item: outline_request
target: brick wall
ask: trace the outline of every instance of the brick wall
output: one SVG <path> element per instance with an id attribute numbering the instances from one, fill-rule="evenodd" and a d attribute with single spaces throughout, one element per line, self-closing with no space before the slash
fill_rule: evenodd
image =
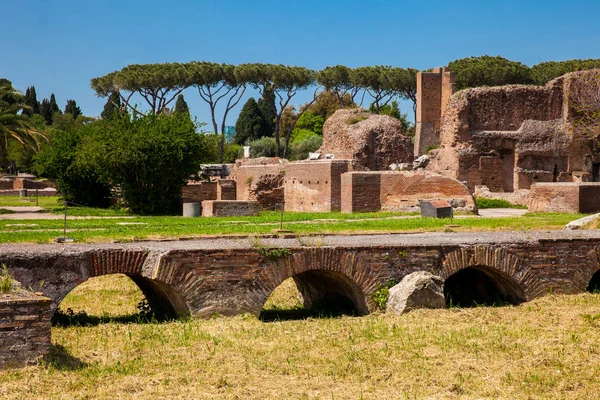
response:
<path id="1" fill-rule="evenodd" d="M 217 182 L 202 182 L 200 183 L 193 183 L 186 185 L 182 187 L 182 202 L 201 202 L 205 200 L 217 200 Z"/>
<path id="2" fill-rule="evenodd" d="M 264 165 L 242 165 L 237 168 L 235 173 L 236 181 L 236 200 L 253 200 L 251 194 L 253 186 L 265 176 L 278 176 L 283 171 L 286 164 L 268 164 Z"/>
<path id="3" fill-rule="evenodd" d="M 4 367 L 22 366 L 34 363 L 49 351 L 51 342 L 51 299 L 30 294 L 14 298 L 0 297 L 0 369 Z"/>
<path id="4" fill-rule="evenodd" d="M 579 202 L 580 196 L 580 184 L 576 183 L 534 183 L 531 187 L 531 199 L 528 208 L 529 212 L 560 212 L 575 213 L 580 212 L 580 206 Z"/>
<path id="5" fill-rule="evenodd" d="M 342 212 L 350 213 L 354 212 L 393 211 L 418 211 L 420 200 L 448 200 L 456 210 L 471 212 L 476 210 L 474 199 L 467 187 L 454 179 L 440 176 L 432 176 L 421 173 L 415 173 L 384 171 L 374 172 L 350 172 L 342 175 Z"/>
<path id="6" fill-rule="evenodd" d="M 202 202 L 202 216 L 205 217 L 242 216 L 257 216 L 261 208 L 260 204 L 256 201 L 218 200 L 208 200 Z"/>
<path id="7" fill-rule="evenodd" d="M 285 210 L 290 211 L 313 212 L 322 212 L 339 211 L 341 207 L 341 198 L 342 194 L 341 183 L 341 176 L 350 169 L 350 160 L 319 160 L 317 161 L 296 162 L 287 164 L 285 171 Z"/>

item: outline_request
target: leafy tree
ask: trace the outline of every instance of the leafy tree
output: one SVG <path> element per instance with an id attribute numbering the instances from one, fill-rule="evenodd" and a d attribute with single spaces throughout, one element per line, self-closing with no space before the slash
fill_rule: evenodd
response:
<path id="1" fill-rule="evenodd" d="M 281 131 L 281 121 L 282 115 L 285 110 L 290 104 L 293 97 L 301 90 L 305 90 L 315 83 L 315 71 L 302 67 L 293 67 L 276 64 L 242 64 L 236 70 L 236 74 L 238 78 L 253 85 L 262 94 L 267 90 L 272 90 L 276 97 L 276 103 L 272 108 L 275 115 L 275 130 L 274 135 L 276 146 L 276 156 L 285 156 L 288 147 L 291 134 L 296 121 L 302 114 L 305 110 L 300 110 L 290 127 L 285 131 Z M 285 143 L 282 150 L 281 148 L 280 137 L 283 132 L 285 139 Z M 313 96 L 313 102 L 318 96 L 316 90 Z"/>
<path id="2" fill-rule="evenodd" d="M 531 76 L 534 83 L 538 85 L 543 85 L 549 81 L 570 72 L 580 71 L 600 68 L 600 59 L 589 59 L 585 60 L 575 59 L 574 60 L 558 61 L 560 62 L 553 61 L 545 62 L 535 65 L 531 69 Z"/>
<path id="3" fill-rule="evenodd" d="M 460 59 L 453 61 L 448 64 L 449 69 L 454 72 L 458 90 L 466 88 L 484 86 L 497 86 L 509 84 L 528 84 L 532 83 L 531 71 L 527 66 L 519 62 L 509 60 L 499 56 L 494 57 L 486 55 L 478 57 L 472 57 Z"/>
<path id="4" fill-rule="evenodd" d="M 77 105 L 75 100 L 67 100 L 67 102 L 64 111 L 65 114 L 71 114 L 73 118 L 74 119 L 75 119 L 82 114 L 80 107 L 78 106 Z"/>
<path id="5" fill-rule="evenodd" d="M 307 135 L 303 140 L 296 140 L 292 142 L 290 150 L 290 154 L 289 159 L 293 161 L 294 160 L 303 160 L 308 158 L 310 152 L 314 152 L 321 147 L 323 138 L 314 134 Z"/>
<path id="6" fill-rule="evenodd" d="M 373 98 L 374 112 L 379 113 L 381 108 L 387 105 L 394 99 L 398 97 L 404 98 L 413 101 L 413 109 L 416 113 L 416 76 L 417 70 L 400 68 L 385 66 L 368 66 L 354 69 L 351 76 L 354 86 L 364 89 L 365 92 Z"/>
<path id="7" fill-rule="evenodd" d="M 118 92 L 114 92 L 110 94 L 101 114 L 101 119 L 111 119 L 117 116 L 122 110 L 121 98 Z"/>
<path id="8" fill-rule="evenodd" d="M 38 150 L 40 146 L 40 142 L 47 139 L 45 135 L 34 128 L 28 116 L 22 113 L 25 110 L 30 110 L 28 106 L 25 102 L 24 96 L 12 87 L 12 83 L 8 80 L 2 79 L 0 82 L 0 161 L 5 167 L 8 163 L 7 156 L 7 148 L 10 142 L 15 141 L 27 148 Z"/>
<path id="9" fill-rule="evenodd" d="M 354 103 L 351 94 L 345 94 L 341 103 L 340 103 L 337 93 L 330 91 L 323 91 L 313 103 L 308 106 L 304 105 L 303 107 L 307 107 L 307 111 L 310 111 L 313 115 L 317 115 L 326 120 L 336 111 L 341 108 L 340 104 L 343 104 L 345 108 L 351 108 L 358 107 L 358 105 Z"/>
<path id="10" fill-rule="evenodd" d="M 176 113 L 190 115 L 189 107 L 187 103 L 184 98 L 183 94 L 179 94 L 177 98 L 174 111 Z"/>
<path id="11" fill-rule="evenodd" d="M 105 126 L 103 120 L 84 125 L 75 123 L 66 124 L 63 129 L 54 128 L 51 145 L 47 146 L 35 157 L 34 166 L 38 175 L 46 177 L 52 180 L 65 200 L 92 207 L 106 207 L 110 206 L 111 187 L 107 179 L 103 177 L 99 166 L 89 161 L 86 155 L 79 150 L 87 140 L 91 140 L 101 132 Z"/>
<path id="12" fill-rule="evenodd" d="M 56 101 L 56 99 L 54 93 L 52 93 L 50 97 L 49 104 L 51 113 L 53 114 L 56 113 L 60 113 L 61 111 Z"/>
<path id="13" fill-rule="evenodd" d="M 237 70 L 244 67 L 225 64 L 221 64 L 205 62 L 194 62 L 189 64 L 191 81 L 197 89 L 200 96 L 209 106 L 214 132 L 221 135 L 221 140 L 219 146 L 219 161 L 223 162 L 223 157 L 225 145 L 225 129 L 227 117 L 229 113 L 240 101 L 244 94 L 247 87 L 247 82 L 244 78 L 244 75 Z M 220 131 L 217 121 L 217 112 L 220 103 L 223 104 Z"/>
<path id="14" fill-rule="evenodd" d="M 92 140 L 84 142 L 82 147 L 78 149 L 78 154 L 92 166 L 99 166 L 103 179 L 121 187 L 124 202 L 133 213 L 154 215 L 161 214 L 179 214 L 181 205 L 181 187 L 199 171 L 200 166 L 208 156 L 208 148 L 204 140 L 204 135 L 196 134 L 196 127 L 189 117 L 177 113 L 172 115 L 163 114 L 142 116 L 137 115 L 132 117 L 126 114 L 119 118 L 108 121 L 101 121 L 104 129 L 98 132 Z"/>
<path id="15" fill-rule="evenodd" d="M 356 85 L 353 79 L 353 71 L 351 68 L 341 65 L 334 66 L 329 66 L 317 73 L 316 78 L 317 82 L 322 86 L 326 92 L 334 94 L 338 102 L 338 109 L 347 107 L 353 105 L 355 97 L 361 89 L 361 87 Z"/>
<path id="16" fill-rule="evenodd" d="M 235 125 L 236 133 L 234 139 L 235 143 L 242 145 L 249 141 L 255 140 L 268 135 L 265 125 L 265 119 L 255 99 L 251 97 L 245 104 L 241 110 Z"/>
<path id="17" fill-rule="evenodd" d="M 600 147 L 600 71 L 595 70 L 580 74 L 572 83 L 569 95 L 570 105 L 573 112 L 573 127 L 580 135 L 591 140 L 596 144 L 596 147 Z"/>
<path id="18" fill-rule="evenodd" d="M 277 148 L 276 146 L 275 139 L 271 137 L 263 137 L 259 139 L 249 143 L 250 147 L 251 157 L 255 158 L 258 157 L 275 157 Z"/>
<path id="19" fill-rule="evenodd" d="M 320 136 L 322 136 L 323 132 L 323 126 L 325 121 L 322 116 L 313 114 L 311 111 L 307 110 L 299 117 L 295 125 L 295 129 L 303 129 L 311 131 Z"/>
<path id="20" fill-rule="evenodd" d="M 275 131 L 275 123 L 277 116 L 275 110 L 276 110 L 275 101 L 275 95 L 272 88 L 266 87 L 262 94 L 262 97 L 258 101 L 258 107 L 263 117 L 264 123 L 265 131 L 263 136 L 273 136 Z"/>
<path id="21" fill-rule="evenodd" d="M 30 86 L 32 87 L 27 88 L 25 95 L 25 102 L 28 107 L 28 109 L 23 110 L 23 113 L 31 117 L 34 114 L 40 114 L 40 104 L 37 99 L 36 91 L 34 86 Z"/>
<path id="22" fill-rule="evenodd" d="M 136 94 L 141 97 L 149 108 L 151 114 L 161 114 L 168 106 L 183 90 L 192 85 L 193 72 L 188 64 L 172 63 L 164 63 L 160 64 L 147 64 L 143 65 L 137 64 L 130 65 L 118 71 L 91 80 L 91 87 L 99 97 L 110 97 L 114 92 L 118 94 L 122 103 L 135 114 L 146 114 L 137 108 L 134 97 Z"/>
<path id="23" fill-rule="evenodd" d="M 49 100 L 47 99 L 43 99 L 40 105 L 40 113 L 46 123 L 46 124 L 51 125 L 52 123 L 52 113 Z"/>

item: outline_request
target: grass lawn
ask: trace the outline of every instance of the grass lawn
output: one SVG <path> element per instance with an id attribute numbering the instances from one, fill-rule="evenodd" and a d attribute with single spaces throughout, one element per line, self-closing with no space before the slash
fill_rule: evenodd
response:
<path id="1" fill-rule="evenodd" d="M 364 317 L 312 318 L 265 323 L 254 316 L 218 317 L 206 320 L 183 320 L 164 323 L 109 323 L 84 327 L 53 327 L 54 354 L 36 366 L 0 372 L 0 398 L 29 399 L 73 398 L 105 399 L 122 398 L 148 399 L 165 398 L 232 399 L 475 399 L 578 399 L 597 398 L 600 384 L 600 295 L 582 294 L 569 296 L 549 296 L 513 307 L 483 307 L 466 309 L 418 310 L 403 316 L 376 314 Z M 61 305 L 99 315 L 118 315 L 135 313 L 141 294 L 127 277 L 112 275 L 91 280 L 74 290 Z M 270 308 L 279 303 L 294 307 L 293 287 L 284 287 L 268 301 Z"/>
<path id="2" fill-rule="evenodd" d="M 263 212 L 259 217 L 228 217 L 206 218 L 162 217 L 139 217 L 75 219 L 67 220 L 68 236 L 73 238 L 78 242 L 127 241 L 136 240 L 192 238 L 214 235 L 236 235 L 269 234 L 279 227 L 279 214 L 275 212 Z M 356 214 L 326 213 L 285 213 L 284 228 L 298 234 L 355 233 L 370 232 L 375 233 L 444 231 L 451 220 L 445 219 L 424 219 L 412 216 L 401 218 L 396 214 L 376 213 Z M 528 214 L 522 217 L 500 218 L 474 218 L 454 219 L 453 231 L 560 229 L 568 222 L 581 217 L 581 215 L 544 213 L 546 214 Z M 54 241 L 55 237 L 62 236 L 63 220 L 0 220 L 0 242 L 31 242 L 46 243 Z"/>
<path id="3" fill-rule="evenodd" d="M 81 207 L 68 207 L 68 213 L 68 236 L 80 242 L 124 241 L 139 240 L 191 238 L 219 235 L 243 235 L 270 234 L 279 227 L 280 214 L 276 211 L 263 212 L 257 217 L 186 218 L 175 216 L 145 217 L 130 215 L 127 211 L 118 209 L 100 209 Z M 451 222 L 447 219 L 423 219 L 414 213 L 389 213 L 385 212 L 369 213 L 343 214 L 339 212 L 325 213 L 302 213 L 286 212 L 284 216 L 284 228 L 299 234 L 358 233 L 417 232 L 444 231 Z M 456 218 L 452 230 L 457 231 L 561 229 L 565 224 L 583 216 L 578 214 L 543 213 L 545 214 L 527 214 L 522 217 L 500 218 Z M 62 236 L 63 224 L 62 219 L 54 220 L 0 220 L 0 242 L 29 242 L 46 243 L 53 242 L 57 236 Z M 51 213 L 61 214 L 64 208 L 57 197 L 40 198 L 40 207 Z M 0 197 L 0 206 L 10 206 L 28 204 L 16 197 Z M 85 219 L 78 219 L 69 217 L 90 217 Z"/>

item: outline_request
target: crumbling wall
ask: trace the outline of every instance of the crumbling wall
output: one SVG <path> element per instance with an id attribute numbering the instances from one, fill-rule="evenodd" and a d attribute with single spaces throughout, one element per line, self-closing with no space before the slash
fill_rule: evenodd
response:
<path id="1" fill-rule="evenodd" d="M 386 211 L 419 211 L 419 203 L 423 200 L 447 200 L 457 211 L 476 212 L 475 200 L 467 187 L 454 179 L 422 172 L 404 172 L 383 171 L 379 172 L 351 172 L 342 175 L 342 212 L 369 212 L 381 210 Z"/>
<path id="2" fill-rule="evenodd" d="M 333 154 L 335 159 L 353 159 L 359 165 L 372 170 L 385 170 L 392 164 L 413 162 L 413 146 L 410 138 L 406 136 L 402 124 L 398 119 L 385 115 L 377 115 L 358 109 L 343 109 L 335 112 L 325 123 L 323 129 L 323 143 L 318 152 L 322 154 Z"/>
<path id="3" fill-rule="evenodd" d="M 49 351 L 51 343 L 51 299 L 33 294 L 21 289 L 15 293 L 0 295 L 0 368 L 7 367 L 22 366 L 34 363 Z"/>
<path id="4" fill-rule="evenodd" d="M 569 122 L 570 112 L 567 103 L 569 84 L 581 73 L 575 73 L 553 80 L 543 87 L 519 85 L 470 89 L 456 93 L 450 98 L 442 122 L 440 137 L 440 148 L 427 169 L 466 182 L 472 191 L 476 185 L 486 185 L 493 192 L 510 192 L 520 189 L 528 189 L 534 182 L 565 182 L 574 180 L 573 174 L 584 169 L 584 160 L 592 151 L 587 141 L 574 135 Z"/>
<path id="5" fill-rule="evenodd" d="M 254 200 L 259 202 L 264 209 L 274 209 L 278 204 L 282 204 L 284 200 L 284 168 L 288 164 L 287 160 L 276 158 L 259 158 L 255 159 L 249 159 L 239 160 L 236 164 L 234 175 L 236 180 L 236 200 Z"/>

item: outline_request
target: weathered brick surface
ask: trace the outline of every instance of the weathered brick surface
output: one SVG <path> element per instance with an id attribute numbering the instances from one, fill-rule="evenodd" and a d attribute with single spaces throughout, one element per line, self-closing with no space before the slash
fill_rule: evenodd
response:
<path id="1" fill-rule="evenodd" d="M 227 179 L 217 180 L 217 196 L 216 200 L 236 200 L 236 181 Z"/>
<path id="2" fill-rule="evenodd" d="M 34 363 L 49 351 L 51 342 L 51 299 L 31 294 L 20 294 L 11 296 L 0 296 L 0 369 L 4 367 L 17 367 Z"/>
<path id="3" fill-rule="evenodd" d="M 199 183 L 191 183 L 186 185 L 182 187 L 182 203 L 191 202 L 201 202 L 205 200 L 217 200 L 217 182 L 201 182 Z"/>
<path id="4" fill-rule="evenodd" d="M 589 213 L 600 212 L 600 183 L 574 183 L 537 183 L 531 186 L 531 199 L 528 208 L 530 212 L 552 212 Z"/>
<path id="5" fill-rule="evenodd" d="M 274 162 L 269 164 L 247 165 L 243 164 L 236 166 L 235 174 L 236 180 L 236 200 L 255 200 L 259 202 L 263 208 L 271 208 L 278 204 L 282 204 L 284 196 L 283 190 L 284 169 L 288 162 Z"/>
<path id="6" fill-rule="evenodd" d="M 454 179 L 422 173 L 382 171 L 380 172 L 350 172 L 342 175 L 342 212 L 348 213 L 355 212 L 369 212 L 382 210 L 387 211 L 418 211 L 420 201 L 437 200 L 448 200 L 456 210 L 470 212 L 477 211 L 474 199 L 467 187 Z"/>
<path id="7" fill-rule="evenodd" d="M 230 216 L 257 216 L 261 208 L 260 204 L 256 201 L 228 200 L 208 200 L 202 202 L 202 216 L 205 217 Z"/>
<path id="8" fill-rule="evenodd" d="M 285 210 L 290 211 L 313 212 L 322 212 L 339 211 L 341 207 L 341 176 L 351 168 L 350 160 L 319 160 L 317 161 L 307 161 L 290 163 L 285 166 Z"/>
<path id="9" fill-rule="evenodd" d="M 294 239 L 284 241 L 291 255 L 273 259 L 263 250 L 251 247 L 242 240 L 230 240 L 224 248 L 202 248 L 202 241 L 184 248 L 171 248 L 166 244 L 159 248 L 151 244 L 113 244 L 101 249 L 74 246 L 66 250 L 45 252 L 36 248 L 34 253 L 2 251 L 0 262 L 9 265 L 9 272 L 26 286 L 39 288 L 57 304 L 75 286 L 93 276 L 119 272 L 127 274 L 137 283 L 148 298 L 172 308 L 175 313 L 202 316 L 218 313 L 228 315 L 246 312 L 257 314 L 273 290 L 286 278 L 293 277 L 305 288 L 315 289 L 306 293 L 314 300 L 329 292 L 342 293 L 353 301 L 359 313 L 368 313 L 375 308 L 370 296 L 382 284 L 392 279 L 399 280 L 409 273 L 424 270 L 446 278 L 465 268 L 474 267 L 486 270 L 508 291 L 514 292 L 516 297 L 528 300 L 552 291 L 556 293 L 576 293 L 585 291 L 594 273 L 600 269 L 600 237 L 585 237 L 569 236 L 565 233 L 558 238 L 542 235 L 530 240 L 523 237 L 492 243 L 481 244 L 479 237 L 468 243 L 454 243 L 456 236 L 450 236 L 442 242 L 403 244 L 402 234 L 395 240 L 398 244 L 374 244 L 366 237 L 360 244 L 313 247 L 303 247 Z M 23 321 L 10 320 L 5 328 L 20 326 Z"/>
<path id="10" fill-rule="evenodd" d="M 472 191 L 476 185 L 486 185 L 491 191 L 510 192 L 520 189 L 529 189 L 534 182 L 571 182 L 586 179 L 581 177 L 592 172 L 592 160 L 595 156 L 589 141 L 573 129 L 573 114 L 570 108 L 570 95 L 573 82 L 590 71 L 565 74 L 542 87 L 519 85 L 508 85 L 500 87 L 476 88 L 461 91 L 450 97 L 442 119 L 439 140 L 440 148 L 428 169 L 466 182 Z"/>

